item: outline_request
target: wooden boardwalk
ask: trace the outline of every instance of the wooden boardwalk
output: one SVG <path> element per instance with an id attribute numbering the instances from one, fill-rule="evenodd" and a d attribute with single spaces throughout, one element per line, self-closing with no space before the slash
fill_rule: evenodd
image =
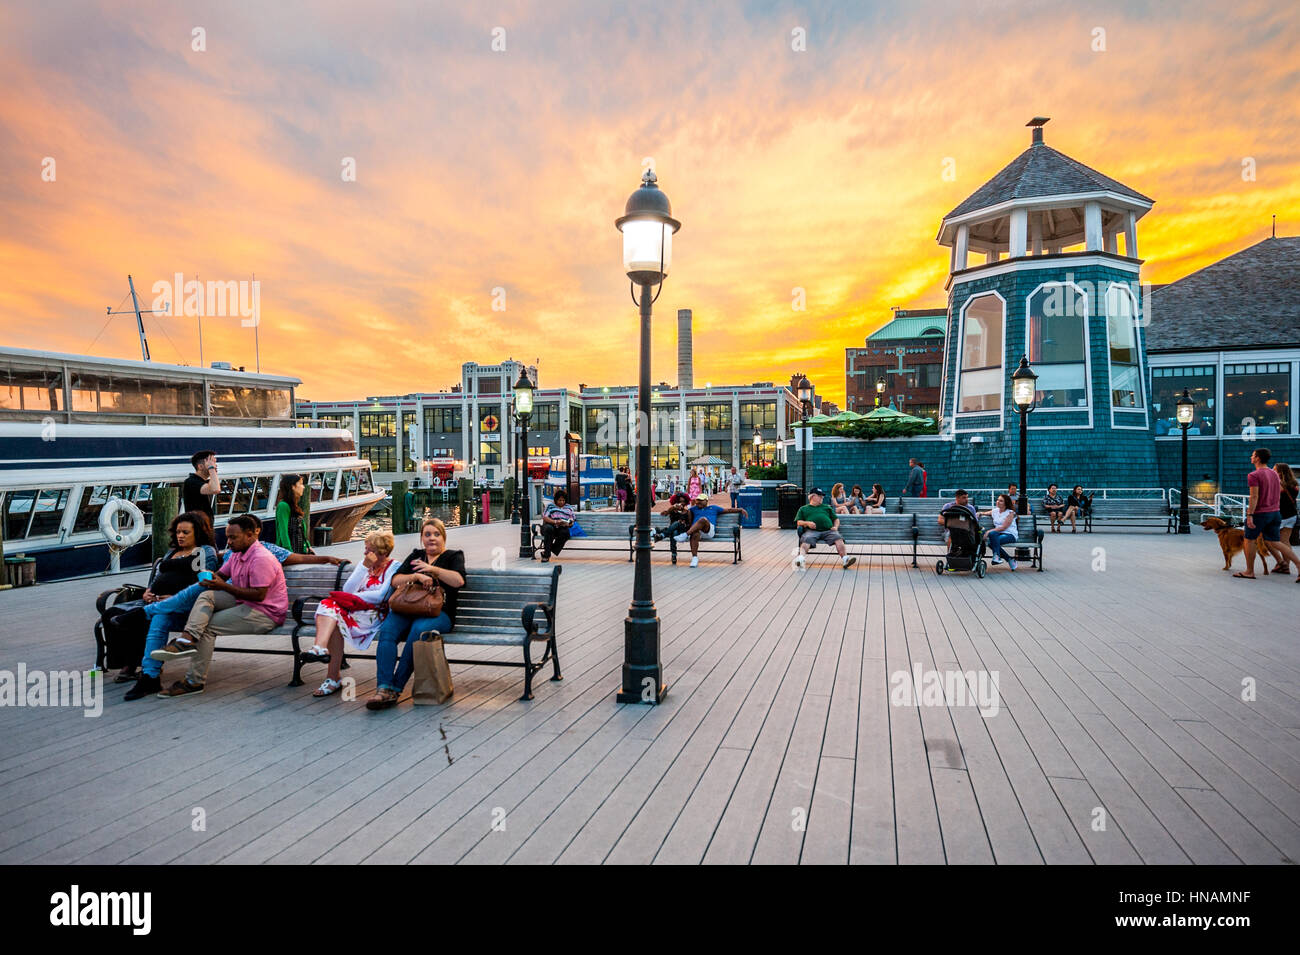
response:
<path id="1" fill-rule="evenodd" d="M 604 862 L 617 863 L 1283 863 L 1300 859 L 1300 662 L 1295 625 L 1300 589 L 1290 578 L 1230 580 L 1210 534 L 1048 535 L 1045 572 L 992 570 L 987 579 L 935 576 L 932 560 L 914 571 L 905 558 L 868 558 L 846 573 L 825 557 L 793 570 L 790 532 L 778 532 L 769 513 L 765 530 L 746 532 L 740 566 L 713 554 L 694 570 L 657 555 L 654 577 L 669 695 L 661 707 L 615 705 L 632 565 L 613 554 L 565 556 L 560 586 L 561 684 L 539 677 L 533 702 L 521 704 L 518 670 L 456 667 L 457 696 L 445 706 L 367 712 L 361 703 L 310 697 L 322 667 L 307 668 L 307 687 L 288 689 L 289 658 L 217 654 L 204 695 L 123 703 L 124 686 L 108 683 L 100 717 L 69 708 L 0 708 L 0 863 Z M 96 579 L 0 593 L 0 669 L 59 670 L 89 666 Z M 997 673 L 999 709 L 986 717 L 972 705 L 890 705 L 891 675 L 926 670 Z M 518 527 L 498 524 L 450 532 L 471 565 L 488 565 L 499 546 L 515 565 Z M 354 665 L 359 701 L 373 690 L 373 665 Z M 1243 702 L 1243 681 L 1254 681 L 1255 699 Z M 356 543 L 331 549 L 355 557 Z"/>

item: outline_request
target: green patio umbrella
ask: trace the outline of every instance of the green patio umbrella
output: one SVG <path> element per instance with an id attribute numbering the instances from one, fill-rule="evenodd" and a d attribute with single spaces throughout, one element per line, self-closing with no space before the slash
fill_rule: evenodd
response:
<path id="1" fill-rule="evenodd" d="M 820 414 L 808 418 L 806 423 L 809 425 L 816 424 L 822 424 L 832 422 L 833 418 Z M 795 427 L 803 426 L 803 422 L 796 422 Z"/>
<path id="2" fill-rule="evenodd" d="M 831 420 L 837 422 L 850 422 L 862 419 L 864 416 L 850 410 L 845 410 L 834 416 Z"/>
<path id="3" fill-rule="evenodd" d="M 892 407 L 880 407 L 862 416 L 864 420 L 883 421 L 891 421 L 905 423 L 932 423 L 932 419 L 913 416 L 903 413 Z"/>

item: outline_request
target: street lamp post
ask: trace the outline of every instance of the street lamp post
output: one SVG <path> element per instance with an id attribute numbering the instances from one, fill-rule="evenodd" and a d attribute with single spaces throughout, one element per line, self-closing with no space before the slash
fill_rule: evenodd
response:
<path id="1" fill-rule="evenodd" d="M 797 392 L 801 407 L 801 424 L 804 446 L 801 456 L 801 467 L 802 471 L 801 488 L 806 498 L 807 490 L 807 458 L 812 446 L 811 436 L 807 429 L 807 422 L 811 409 L 812 385 L 805 375 L 801 377 L 797 385 Z"/>
<path id="2" fill-rule="evenodd" d="M 531 560 L 533 556 L 530 522 L 530 503 L 527 491 L 528 475 L 528 422 L 533 409 L 533 392 L 534 388 L 525 371 L 521 371 L 520 377 L 513 387 L 515 410 L 521 426 L 522 460 L 522 479 L 520 483 L 522 490 L 517 487 L 517 494 L 522 493 L 520 544 L 519 557 Z"/>
<path id="3" fill-rule="evenodd" d="M 1176 401 L 1177 421 L 1182 432 L 1181 447 L 1181 478 L 1180 499 L 1177 534 L 1190 534 L 1188 498 L 1188 432 L 1194 416 L 1195 402 L 1190 397 L 1188 390 L 1184 389 L 1182 396 Z"/>
<path id="4" fill-rule="evenodd" d="M 646 169 L 640 187 L 627 199 L 625 214 L 614 222 L 622 234 L 624 264 L 640 314 L 640 366 L 636 460 L 636 481 L 635 560 L 633 596 L 625 622 L 625 653 L 620 690 L 615 699 L 620 703 L 659 703 L 667 693 L 660 657 L 660 624 L 652 593 L 651 560 L 651 449 L 649 431 L 651 408 L 650 350 L 652 306 L 671 267 L 672 235 L 680 229 L 680 222 L 672 218 L 670 201 L 658 185 L 654 169 Z"/>
<path id="5" fill-rule="evenodd" d="M 882 376 L 877 379 L 875 386 L 876 391 L 875 402 L 875 407 L 880 408 L 883 394 L 886 387 L 886 382 L 883 376 Z"/>
<path id="6" fill-rule="evenodd" d="M 761 466 L 760 453 L 761 455 L 762 436 L 760 430 L 756 428 L 752 436 L 753 452 L 753 463 L 757 466 Z"/>
<path id="7" fill-rule="evenodd" d="M 1027 417 L 1035 408 L 1037 375 L 1031 370 L 1027 358 L 1023 355 L 1019 365 L 1012 377 L 1013 407 L 1020 416 L 1019 481 L 1019 499 L 1016 503 L 1017 515 L 1028 515 L 1027 455 Z M 1024 547 L 1017 547 L 1017 560 L 1029 558 L 1029 550 Z"/>

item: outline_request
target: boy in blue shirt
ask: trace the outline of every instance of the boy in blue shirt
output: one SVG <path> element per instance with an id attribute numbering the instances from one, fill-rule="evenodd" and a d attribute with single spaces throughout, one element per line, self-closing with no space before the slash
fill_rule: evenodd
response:
<path id="1" fill-rule="evenodd" d="M 689 540 L 692 556 L 689 567 L 696 568 L 699 564 L 698 551 L 700 539 L 712 540 L 715 536 L 718 517 L 725 514 L 737 513 L 747 517 L 747 512 L 742 508 L 724 508 L 708 503 L 708 496 L 702 493 L 697 496 L 693 506 L 689 508 L 690 525 L 685 532 L 677 535 L 676 540 L 681 543 Z"/>

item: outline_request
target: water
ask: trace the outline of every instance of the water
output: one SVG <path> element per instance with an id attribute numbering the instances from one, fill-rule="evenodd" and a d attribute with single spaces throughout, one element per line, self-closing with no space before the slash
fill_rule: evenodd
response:
<path id="1" fill-rule="evenodd" d="M 377 530 L 391 531 L 391 513 L 366 514 L 356 523 L 351 540 L 363 540 L 368 532 Z M 447 527 L 459 526 L 459 507 L 455 504 L 441 504 L 431 507 L 425 507 L 417 517 L 435 517 L 441 519 Z"/>

